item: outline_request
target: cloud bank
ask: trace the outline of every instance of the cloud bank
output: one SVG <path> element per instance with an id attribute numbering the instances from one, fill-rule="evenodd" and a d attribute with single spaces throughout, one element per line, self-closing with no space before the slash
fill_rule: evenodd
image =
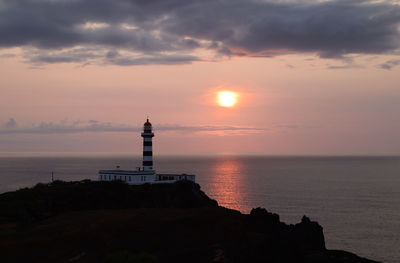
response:
<path id="1" fill-rule="evenodd" d="M 25 50 L 24 55 L 27 61 L 37 64 L 68 62 L 126 65 L 159 64 L 181 64 L 204 60 L 214 60 L 234 56 L 266 57 L 297 52 L 306 52 L 317 53 L 320 57 L 339 58 L 351 54 L 380 54 L 393 52 L 399 49 L 400 35 L 399 31 L 400 7 L 395 1 L 381 1 L 359 0 L 303 1 L 220 0 L 36 0 L 0 0 L 0 48 L 21 47 Z"/>
<path id="2" fill-rule="evenodd" d="M 18 125 L 14 118 L 10 118 L 7 122 L 0 126 L 0 135 L 24 134 L 69 134 L 89 132 L 96 133 L 103 133 L 110 132 L 115 133 L 136 132 L 141 132 L 144 128 L 141 126 L 134 126 L 122 124 L 116 124 L 108 122 L 100 122 L 95 120 L 83 121 L 76 121 L 72 122 L 62 121 L 57 123 L 51 122 L 43 122 L 29 126 L 22 126 Z M 226 133 L 239 135 L 242 134 L 262 132 L 267 129 L 260 128 L 235 126 L 215 126 L 211 125 L 195 126 L 186 126 L 171 124 L 160 124 L 154 125 L 154 129 L 158 132 L 164 132 L 169 131 L 191 133 L 201 132 L 212 133 Z"/>

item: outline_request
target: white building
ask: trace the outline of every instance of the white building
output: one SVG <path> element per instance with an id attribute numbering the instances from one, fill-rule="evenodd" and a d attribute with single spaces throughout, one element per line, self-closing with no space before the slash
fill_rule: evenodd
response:
<path id="1" fill-rule="evenodd" d="M 141 135 L 143 138 L 143 157 L 142 168 L 138 168 L 135 170 L 121 170 L 118 165 L 116 170 L 99 170 L 99 180 L 104 181 L 121 180 L 129 184 L 135 185 L 149 183 L 153 184 L 160 183 L 172 183 L 181 180 L 186 180 L 195 181 L 195 175 L 181 174 L 157 174 L 153 167 L 152 152 L 152 137 L 154 137 L 154 133 L 152 131 L 152 126 L 148 119 L 144 125 L 144 129 Z"/>

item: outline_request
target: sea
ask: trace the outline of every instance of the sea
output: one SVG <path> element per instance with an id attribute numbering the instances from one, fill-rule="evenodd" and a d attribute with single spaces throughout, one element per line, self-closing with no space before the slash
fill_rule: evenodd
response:
<path id="1" fill-rule="evenodd" d="M 366 258 L 389 263 L 400 263 L 400 156 L 261 156 L 220 154 L 222 155 L 182 156 L 162 155 L 154 157 L 154 165 L 157 171 L 165 173 L 184 173 L 196 175 L 196 181 L 207 195 L 217 200 L 220 205 L 247 213 L 256 207 L 264 207 L 269 211 L 280 215 L 281 221 L 291 224 L 299 223 L 302 217 L 306 215 L 323 226 L 327 249 L 337 249 L 349 251 Z M 25 187 L 33 186 L 40 182 L 50 182 L 52 178 L 66 181 L 88 179 L 96 179 L 98 169 L 112 169 L 119 165 L 123 169 L 134 169 L 142 163 L 139 155 L 113 154 L 2 154 L 0 156 L 0 193 L 16 190 Z"/>

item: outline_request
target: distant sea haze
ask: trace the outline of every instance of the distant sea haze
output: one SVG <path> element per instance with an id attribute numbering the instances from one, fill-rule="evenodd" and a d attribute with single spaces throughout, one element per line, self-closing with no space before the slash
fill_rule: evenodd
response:
<path id="1" fill-rule="evenodd" d="M 323 226 L 328 249 L 341 249 L 353 252 L 363 257 L 390 263 L 400 263 L 400 157 L 359 157 L 355 156 L 337 157 L 233 156 L 224 155 L 220 156 L 154 156 L 154 166 L 158 172 L 196 174 L 196 180 L 209 197 L 216 199 L 220 205 L 247 213 L 254 207 L 264 207 L 268 210 L 279 214 L 282 221 L 289 223 L 299 222 L 302 216 L 306 215 L 319 222 Z M 4 153 L 0 159 L 0 193 L 34 185 L 39 182 L 49 182 L 54 171 L 54 178 L 67 181 L 71 180 L 96 179 L 98 169 L 109 169 L 119 165 L 124 169 L 133 169 L 141 163 L 140 156 L 114 155 L 105 155 L 65 156 L 47 157 L 43 155 L 36 156 L 8 157 Z"/>

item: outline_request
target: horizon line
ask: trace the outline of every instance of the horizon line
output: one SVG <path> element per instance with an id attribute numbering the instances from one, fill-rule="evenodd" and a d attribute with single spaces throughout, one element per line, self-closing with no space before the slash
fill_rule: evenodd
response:
<path id="1" fill-rule="evenodd" d="M 189 156 L 193 157 L 200 156 L 198 157 L 207 156 L 232 156 L 277 157 L 400 157 L 400 153 L 273 153 L 251 152 L 199 152 L 161 152 L 152 157 L 158 158 L 156 156 L 173 156 L 182 157 Z M 49 151 L 27 152 L 4 152 L 0 151 L 0 158 L 15 157 L 75 157 L 106 156 L 133 156 L 140 157 L 143 155 L 140 153 L 126 152 L 65 152 Z"/>

